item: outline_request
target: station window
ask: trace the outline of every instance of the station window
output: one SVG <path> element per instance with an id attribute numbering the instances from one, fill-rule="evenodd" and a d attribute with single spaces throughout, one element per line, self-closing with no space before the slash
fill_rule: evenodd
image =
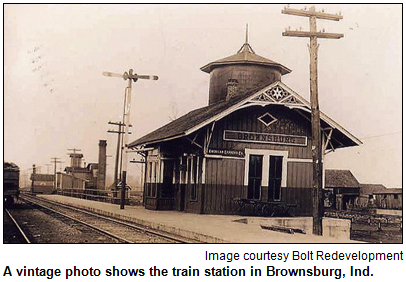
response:
<path id="1" fill-rule="evenodd" d="M 272 156 L 272 154 L 269 158 L 269 169 L 268 190 L 268 199 L 272 201 L 272 200 L 279 201 L 281 198 L 281 192 L 282 170 L 282 157 L 280 156 Z"/>
<path id="2" fill-rule="evenodd" d="M 164 160 L 163 163 L 163 173 L 162 188 L 162 192 L 161 196 L 164 198 L 171 198 L 173 195 L 174 174 L 175 163 L 174 160 Z"/>
<path id="3" fill-rule="evenodd" d="M 247 149 L 245 151 L 245 171 L 244 184 L 247 189 L 246 198 L 252 200 L 277 201 L 282 200 L 283 193 L 282 192 L 282 187 L 286 187 L 287 175 L 287 167 L 288 151 L 267 150 L 259 149 Z"/>
<path id="4" fill-rule="evenodd" d="M 249 165 L 248 186 L 247 199 L 260 199 L 260 194 L 262 178 L 262 177 L 263 155 L 250 155 L 249 158 Z"/>
<path id="5" fill-rule="evenodd" d="M 156 190 L 157 186 L 156 179 L 157 173 L 156 175 L 157 162 L 148 162 L 147 173 L 147 177 L 146 181 L 147 185 L 147 193 L 146 191 L 147 197 L 156 197 Z"/>
<path id="6" fill-rule="evenodd" d="M 152 162 L 152 181 L 151 188 L 152 190 L 151 195 L 152 197 L 156 197 L 157 183 L 157 162 Z"/>
<path id="7" fill-rule="evenodd" d="M 199 165 L 199 157 L 197 156 L 193 156 L 191 160 L 191 200 L 197 200 L 197 195 L 198 185 L 200 180 L 199 173 L 200 166 Z"/>

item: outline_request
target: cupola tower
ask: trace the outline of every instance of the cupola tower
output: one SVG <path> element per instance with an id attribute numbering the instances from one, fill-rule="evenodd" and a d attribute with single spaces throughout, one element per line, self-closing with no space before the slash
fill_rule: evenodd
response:
<path id="1" fill-rule="evenodd" d="M 246 41 L 236 54 L 210 63 L 202 67 L 201 70 L 210 74 L 209 99 L 209 105 L 246 93 L 250 90 L 266 86 L 276 81 L 280 81 L 282 75 L 292 72 L 288 68 L 276 62 L 260 56 L 256 54 L 248 42 L 248 24 L 246 30 Z"/>

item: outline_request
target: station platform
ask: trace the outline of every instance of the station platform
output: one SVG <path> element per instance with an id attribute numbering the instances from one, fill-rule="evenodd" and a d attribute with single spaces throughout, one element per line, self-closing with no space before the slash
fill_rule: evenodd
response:
<path id="1" fill-rule="evenodd" d="M 262 229 L 260 223 L 262 218 L 233 215 L 218 215 L 196 214 L 174 211 L 158 211 L 148 210 L 141 206 L 125 206 L 125 210 L 120 210 L 119 205 L 64 196 L 56 195 L 37 195 L 40 197 L 53 201 L 82 208 L 100 214 L 130 221 L 151 228 L 161 230 L 188 238 L 208 243 L 360 243 L 346 238 L 336 238 L 329 236 L 317 236 L 310 234 L 304 234 L 296 233 L 292 234 Z"/>

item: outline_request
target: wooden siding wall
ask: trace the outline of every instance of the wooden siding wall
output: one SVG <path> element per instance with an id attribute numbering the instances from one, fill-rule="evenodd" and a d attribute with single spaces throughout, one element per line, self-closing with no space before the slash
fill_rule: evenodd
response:
<path id="1" fill-rule="evenodd" d="M 245 161 L 236 159 L 206 159 L 206 174 L 205 195 L 205 202 L 204 213 L 227 214 L 231 214 L 236 213 L 237 209 L 233 200 L 234 198 L 245 197 L 244 190 L 244 169 Z"/>
<path id="2" fill-rule="evenodd" d="M 244 178 L 245 160 L 231 159 L 207 159 L 206 166 L 206 184 L 204 185 L 205 193 L 205 198 L 204 213 L 219 214 L 237 214 L 237 207 L 234 200 L 236 198 L 246 198 L 247 186 L 244 186 Z M 292 182 L 290 186 L 286 187 L 282 187 L 282 201 L 287 203 L 296 205 L 292 210 L 295 215 L 310 215 L 312 210 L 311 188 L 310 187 L 292 186 L 293 185 L 309 185 L 306 181 Z M 311 173 L 311 164 L 303 163 L 292 163 L 293 170 L 297 168 L 298 169 L 309 170 L 309 164 Z M 267 187 L 261 186 L 261 200 L 267 201 Z M 311 178 L 310 180 L 310 186 L 311 186 Z M 289 170 L 289 162 L 288 167 Z"/>
<path id="3" fill-rule="evenodd" d="M 397 199 L 395 199 L 395 194 L 394 194 L 378 194 L 371 197 L 373 198 L 369 198 L 369 195 L 360 195 L 355 199 L 354 206 L 356 208 L 373 208 L 388 209 L 392 209 L 401 210 L 403 206 L 403 195 L 401 194 L 396 194 L 397 195 Z"/>
<path id="4" fill-rule="evenodd" d="M 219 149 L 226 149 L 243 150 L 246 148 L 255 149 L 280 150 L 289 152 L 289 158 L 305 158 L 312 159 L 311 148 L 311 130 L 307 121 L 297 113 L 290 110 L 283 106 L 270 105 L 265 107 L 259 106 L 255 106 L 239 110 L 229 115 L 216 123 L 214 130 L 213 136 L 208 148 Z M 223 141 L 223 134 L 224 130 L 230 130 L 254 132 L 307 136 L 308 140 L 307 146 L 297 146 L 269 144 L 265 144 L 250 142 Z M 278 120 L 267 127 L 257 119 L 265 113 L 268 112 Z"/>
<path id="5" fill-rule="evenodd" d="M 288 151 L 289 158 L 302 159 L 311 159 L 311 134 L 308 122 L 303 117 L 296 113 L 281 106 L 271 106 L 262 107 L 251 107 L 237 111 L 221 120 L 216 123 L 212 139 L 208 148 L 219 149 L 244 150 L 245 148 L 254 149 L 273 150 Z M 245 197 L 247 189 L 244 185 L 245 159 L 207 159 L 206 168 L 206 180 L 205 191 L 206 199 L 204 213 L 230 214 L 235 213 L 237 209 L 232 198 Z M 312 163 L 302 162 L 288 162 L 287 167 L 287 187 L 282 187 L 282 200 L 289 204 L 298 205 L 292 209 L 295 215 L 310 215 L 312 208 L 312 195 L 311 191 L 312 183 Z M 223 135 L 224 130 L 229 130 L 307 136 L 308 140 L 307 146 L 293 146 L 245 142 L 223 141 Z M 267 127 L 261 122 L 257 118 L 261 116 L 267 112 L 279 120 Z M 268 187 L 261 187 L 261 200 L 267 201 L 267 195 Z"/>
<path id="6" fill-rule="evenodd" d="M 402 201 L 403 203 L 402 197 L 403 199 L 402 194 L 378 194 L 377 193 L 375 202 L 377 207 L 383 209 L 402 209 Z M 397 195 L 397 199 L 395 199 L 395 195 Z"/>
<path id="7" fill-rule="evenodd" d="M 287 167 L 287 187 L 294 188 L 298 187 L 303 188 L 311 188 L 312 186 L 312 178 L 313 170 L 312 163 L 311 163 L 288 162 Z"/>
<path id="8" fill-rule="evenodd" d="M 287 169 L 287 186 L 285 190 L 284 198 L 287 203 L 297 205 L 296 207 L 292 209 L 295 215 L 310 215 L 312 211 L 312 178 L 313 170 L 312 163 L 288 162 Z"/>
<path id="9" fill-rule="evenodd" d="M 149 196 L 144 196 L 144 204 L 146 208 L 156 210 L 172 210 L 174 209 L 175 201 L 173 197 L 168 198 L 164 198 L 161 196 L 162 184 L 160 183 L 145 183 L 144 187 L 145 191 L 149 188 L 154 190 L 156 186 L 156 193 L 157 193 L 155 197 Z M 145 192 L 144 195 L 146 195 Z"/>

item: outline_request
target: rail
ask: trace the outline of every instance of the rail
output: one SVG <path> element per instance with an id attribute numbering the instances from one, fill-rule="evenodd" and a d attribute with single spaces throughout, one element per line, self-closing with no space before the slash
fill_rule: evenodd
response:
<path id="1" fill-rule="evenodd" d="M 103 220 L 108 221 L 136 230 L 136 231 L 146 233 L 154 236 L 163 238 L 172 241 L 176 243 L 198 243 L 199 241 L 184 238 L 180 238 L 180 237 L 172 234 L 161 231 L 155 230 L 138 225 L 133 224 L 120 220 L 91 212 L 80 208 L 74 207 L 68 205 L 47 200 L 42 198 L 33 200 L 31 196 L 25 195 L 21 198 L 25 199 L 29 198 L 28 201 L 32 202 L 37 205 L 41 206 L 47 209 L 52 209 L 41 204 L 39 201 L 74 211 L 94 217 Z M 121 240 L 126 241 L 126 243 L 135 243 L 122 238 L 118 238 Z M 99 230 L 103 232 L 102 228 Z M 114 236 L 116 235 L 109 233 Z M 99 229 L 98 227 L 95 228 Z"/>
<path id="2" fill-rule="evenodd" d="M 103 234 L 107 236 L 115 239 L 123 243 L 134 243 L 121 237 L 111 233 L 96 226 L 83 221 L 75 218 L 51 208 L 44 205 L 35 200 L 29 199 L 26 197 L 21 197 L 22 200 L 38 206 L 51 212 L 58 215 L 62 216 L 82 225 L 86 226 Z"/>
<path id="3" fill-rule="evenodd" d="M 28 238 L 25 233 L 22 229 L 18 223 L 7 209 L 5 209 L 5 210 L 7 214 L 10 218 L 26 242 L 27 243 L 31 243 L 31 242 Z"/>

